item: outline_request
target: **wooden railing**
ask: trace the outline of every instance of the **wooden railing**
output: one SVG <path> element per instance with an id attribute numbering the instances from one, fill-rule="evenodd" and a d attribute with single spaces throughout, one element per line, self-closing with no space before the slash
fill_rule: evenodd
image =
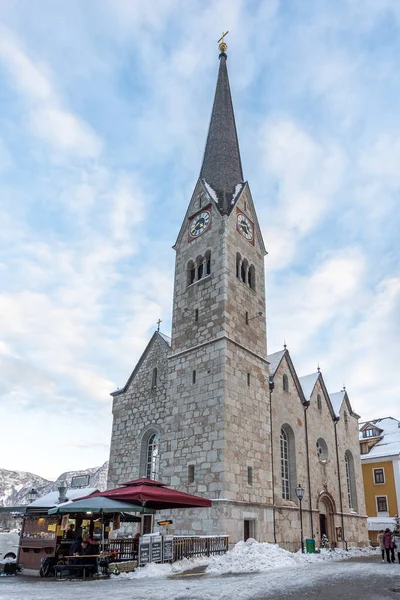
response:
<path id="1" fill-rule="evenodd" d="M 180 537 L 174 537 L 173 543 L 174 555 L 174 561 L 180 560 L 183 558 L 188 558 L 202 556 L 209 556 L 227 553 L 229 541 L 229 536 L 195 537 Z"/>
<path id="2" fill-rule="evenodd" d="M 136 539 L 130 538 L 123 538 L 121 539 L 117 539 L 109 540 L 107 545 L 105 549 L 110 552 L 116 552 L 116 557 L 120 560 L 132 560 L 137 558 L 138 548 L 138 543 Z"/>

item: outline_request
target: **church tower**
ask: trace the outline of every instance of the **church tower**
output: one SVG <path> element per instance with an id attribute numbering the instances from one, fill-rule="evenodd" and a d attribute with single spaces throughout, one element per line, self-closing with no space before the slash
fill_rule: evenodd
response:
<path id="1" fill-rule="evenodd" d="M 266 253 L 248 183 L 244 180 L 228 76 L 226 46 L 223 42 L 220 46 L 218 77 L 212 113 L 201 170 L 175 245 L 176 259 L 173 306 L 171 352 L 169 358 L 170 387 L 168 395 L 173 405 L 165 437 L 167 444 L 167 461 L 161 465 L 163 474 L 171 477 L 171 484 L 192 493 L 203 493 L 209 498 L 229 501 L 224 514 L 233 516 L 236 503 L 261 503 L 265 506 L 273 501 L 271 493 L 267 351 L 266 337 L 264 257 Z"/>

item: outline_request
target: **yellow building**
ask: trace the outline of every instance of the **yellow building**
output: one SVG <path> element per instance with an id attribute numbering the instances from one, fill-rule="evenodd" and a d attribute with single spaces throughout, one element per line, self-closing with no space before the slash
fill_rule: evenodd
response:
<path id="1" fill-rule="evenodd" d="M 360 448 L 364 485 L 369 537 L 372 543 L 376 543 L 379 530 L 388 528 L 393 529 L 395 522 L 394 517 L 400 515 L 400 421 L 391 417 L 360 423 Z"/>

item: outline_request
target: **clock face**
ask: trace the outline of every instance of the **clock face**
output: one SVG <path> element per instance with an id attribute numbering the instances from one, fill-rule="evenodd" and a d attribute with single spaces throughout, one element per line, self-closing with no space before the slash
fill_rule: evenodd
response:
<path id="1" fill-rule="evenodd" d="M 238 230 L 248 241 L 252 241 L 253 239 L 253 226 L 249 219 L 242 213 L 238 213 L 237 216 L 237 222 Z"/>
<path id="2" fill-rule="evenodd" d="M 200 213 L 194 218 L 190 224 L 190 229 L 189 229 L 191 237 L 196 237 L 202 234 L 207 228 L 210 222 L 210 212 L 205 210 Z"/>

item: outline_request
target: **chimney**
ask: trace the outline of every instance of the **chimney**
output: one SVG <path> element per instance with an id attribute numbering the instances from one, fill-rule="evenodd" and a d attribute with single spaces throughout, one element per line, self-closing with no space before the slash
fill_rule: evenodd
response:
<path id="1" fill-rule="evenodd" d="M 66 492 L 68 488 L 67 482 L 65 480 L 61 480 L 58 485 L 57 487 L 59 494 L 58 500 L 57 503 L 60 504 L 65 502 L 69 499 L 66 496 Z"/>

